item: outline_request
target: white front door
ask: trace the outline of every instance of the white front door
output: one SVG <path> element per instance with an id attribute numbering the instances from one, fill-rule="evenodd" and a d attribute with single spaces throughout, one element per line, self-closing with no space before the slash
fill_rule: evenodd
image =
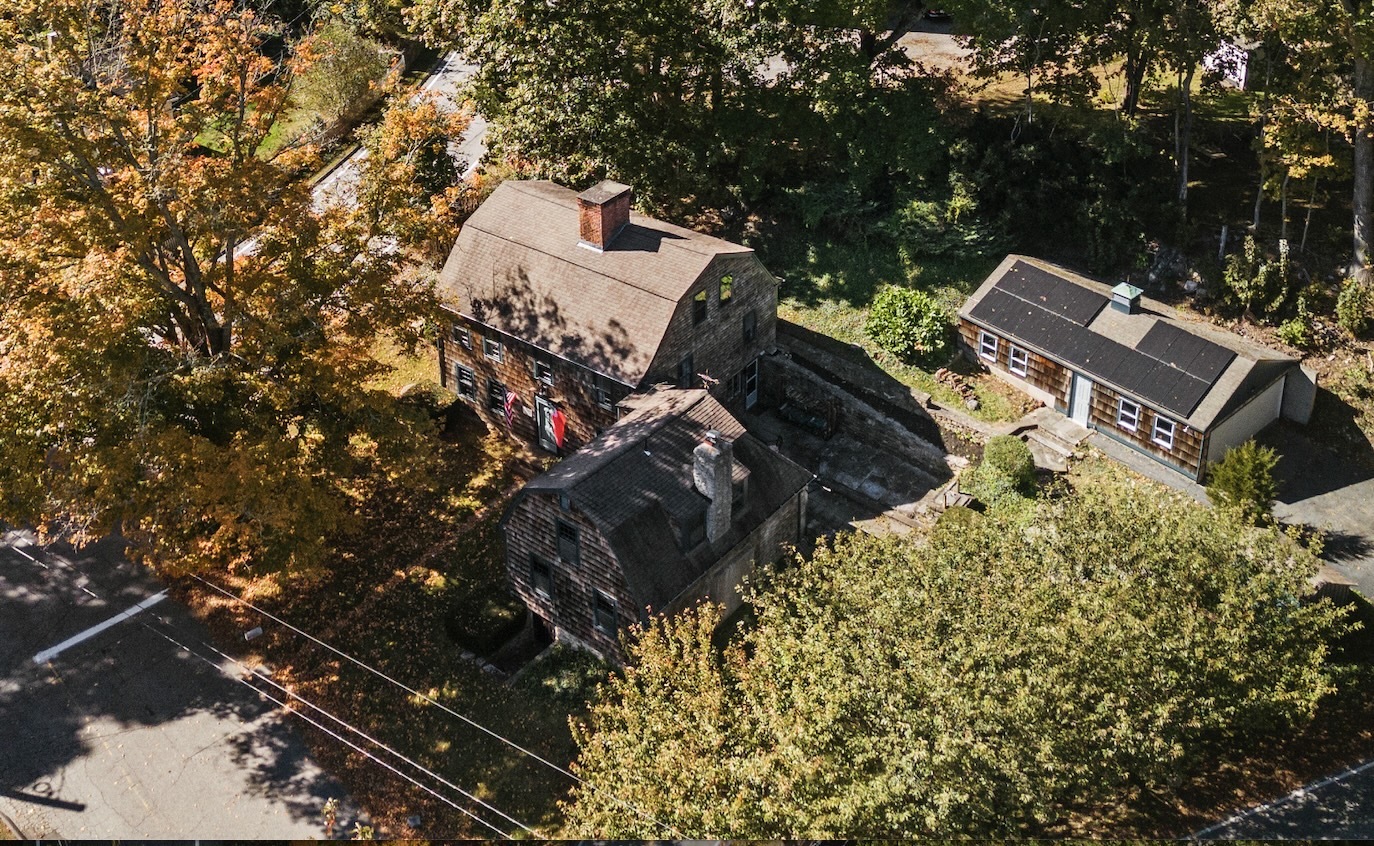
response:
<path id="1" fill-rule="evenodd" d="M 544 397 L 535 396 L 537 426 L 540 446 L 544 449 L 551 452 L 557 452 L 558 448 L 556 440 L 553 419 L 554 406 Z"/>
<path id="2" fill-rule="evenodd" d="M 1089 420 L 1089 412 L 1093 386 L 1093 382 L 1080 374 L 1074 373 L 1072 379 L 1071 394 L 1069 408 L 1069 416 L 1076 423 L 1087 428 Z"/>

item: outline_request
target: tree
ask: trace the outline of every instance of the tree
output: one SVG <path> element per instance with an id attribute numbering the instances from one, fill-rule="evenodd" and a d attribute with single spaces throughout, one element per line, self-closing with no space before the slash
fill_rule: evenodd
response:
<path id="1" fill-rule="evenodd" d="M 982 462 L 972 471 L 969 491 L 985 503 L 994 503 L 1008 495 L 1027 496 L 1035 492 L 1035 469 L 1034 458 L 1028 445 L 1019 438 L 1011 435 L 999 435 L 990 438 L 985 447 Z"/>
<path id="2" fill-rule="evenodd" d="M 378 44 L 360 35 L 341 20 L 332 19 L 307 36 L 297 48 L 298 55 L 305 64 L 305 69 L 297 77 L 292 95 L 301 105 L 320 114 L 328 124 L 356 114 L 367 108 L 380 92 L 380 86 L 387 72 L 387 64 L 382 57 Z"/>
<path id="3" fill-rule="evenodd" d="M 273 33 L 263 20 L 228 0 L 23 0 L 0 15 L 0 75 L 0 351 L 0 519 L 88 536 L 119 530 L 136 554 L 171 572 L 223 566 L 308 564 L 322 559 L 328 537 L 349 525 L 361 475 L 421 468 L 423 421 L 365 385 L 381 368 L 368 353 L 381 334 L 414 350 L 423 320 L 436 313 L 428 286 L 396 280 L 396 256 L 371 246 L 368 228 L 343 210 L 313 211 L 308 190 L 291 174 L 313 162 L 308 147 L 287 148 L 269 160 L 258 154 L 283 107 L 289 70 L 258 49 Z M 221 151 L 201 146 L 213 134 Z"/>
<path id="4" fill-rule="evenodd" d="M 1309 719 L 1319 698 L 1331 689 L 1324 639 L 1342 629 L 1342 614 L 1326 602 L 1302 603 L 1316 559 L 1285 535 L 1131 483 L 1082 482 L 1077 491 L 1041 499 L 1030 509 L 992 509 L 981 517 L 945 522 L 913 538 L 841 535 L 812 558 L 764 579 L 750 598 L 758 620 L 720 652 L 710 646 L 713 610 L 651 621 L 631 647 L 633 659 L 623 678 L 612 680 L 584 723 L 575 723 L 580 784 L 568 806 L 570 831 L 587 838 L 662 837 L 659 821 L 685 837 L 1002 836 L 1022 833 L 1142 787 L 1165 796 L 1203 756 L 1221 745 L 1248 742 Z"/>
<path id="5" fill-rule="evenodd" d="M 948 313 L 936 300 L 924 291 L 895 286 L 886 286 L 873 299 L 865 329 L 866 334 L 884 349 L 905 360 L 923 358 L 928 360 L 938 355 L 945 349 L 952 326 Z"/>
<path id="6" fill-rule="evenodd" d="M 1207 489 L 1208 497 L 1215 506 L 1237 509 L 1247 521 L 1258 524 L 1269 517 L 1272 504 L 1277 494 L 1274 472 L 1278 462 L 1278 454 L 1273 448 L 1260 446 L 1253 440 L 1249 440 L 1226 451 L 1223 458 L 1209 469 Z"/>

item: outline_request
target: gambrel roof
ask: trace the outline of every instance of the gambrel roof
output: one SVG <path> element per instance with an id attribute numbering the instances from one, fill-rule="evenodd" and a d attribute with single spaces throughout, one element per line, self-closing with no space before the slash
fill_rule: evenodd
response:
<path id="1" fill-rule="evenodd" d="M 753 256 L 751 249 L 636 213 L 603 252 L 579 243 L 578 193 L 549 181 L 508 181 L 501 184 L 464 225 L 439 277 L 438 288 L 463 315 L 632 387 L 641 385 L 678 305 L 694 283 L 718 256 Z"/>

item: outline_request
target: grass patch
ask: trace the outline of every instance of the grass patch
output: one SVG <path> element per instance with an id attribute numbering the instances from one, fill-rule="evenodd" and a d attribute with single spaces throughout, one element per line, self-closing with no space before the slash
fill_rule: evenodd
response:
<path id="1" fill-rule="evenodd" d="M 958 394 L 935 379 L 934 370 L 944 362 L 922 365 L 901 361 L 878 347 L 864 332 L 869 306 L 878 290 L 885 284 L 897 284 L 928 291 L 952 314 L 1002 259 L 1002 255 L 930 260 L 911 266 L 904 264 L 896 245 L 887 239 L 876 238 L 856 243 L 823 240 L 800 235 L 774 245 L 766 262 L 785 280 L 780 290 L 779 316 L 837 340 L 862 347 L 883 370 L 903 384 L 932 395 L 940 403 L 963 409 L 963 400 Z M 981 405 L 972 414 L 989 422 L 1019 419 L 1019 406 L 1003 387 L 982 379 L 971 380 Z"/>
<path id="2" fill-rule="evenodd" d="M 595 695 L 599 685 L 607 680 L 616 669 L 587 652 L 556 643 L 523 673 L 516 684 L 517 688 L 533 697 L 555 703 L 566 709 L 582 709 Z"/>
<path id="3" fill-rule="evenodd" d="M 429 345 L 422 346 L 411 356 L 390 340 L 379 337 L 371 349 L 373 357 L 388 368 L 387 372 L 369 382 L 367 387 L 387 391 L 397 396 L 408 385 L 438 384 L 439 369 L 437 349 Z"/>

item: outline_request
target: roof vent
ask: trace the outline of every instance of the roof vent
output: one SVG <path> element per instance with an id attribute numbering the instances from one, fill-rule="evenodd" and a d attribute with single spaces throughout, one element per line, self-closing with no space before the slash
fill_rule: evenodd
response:
<path id="1" fill-rule="evenodd" d="M 597 251 L 604 251 L 628 223 L 633 193 L 631 186 L 608 180 L 603 181 L 578 195 L 579 225 L 580 244 Z"/>
<path id="2" fill-rule="evenodd" d="M 1114 309 L 1127 314 L 1138 314 L 1141 310 L 1140 304 L 1142 289 L 1125 282 L 1121 282 L 1112 289 L 1111 305 Z"/>

